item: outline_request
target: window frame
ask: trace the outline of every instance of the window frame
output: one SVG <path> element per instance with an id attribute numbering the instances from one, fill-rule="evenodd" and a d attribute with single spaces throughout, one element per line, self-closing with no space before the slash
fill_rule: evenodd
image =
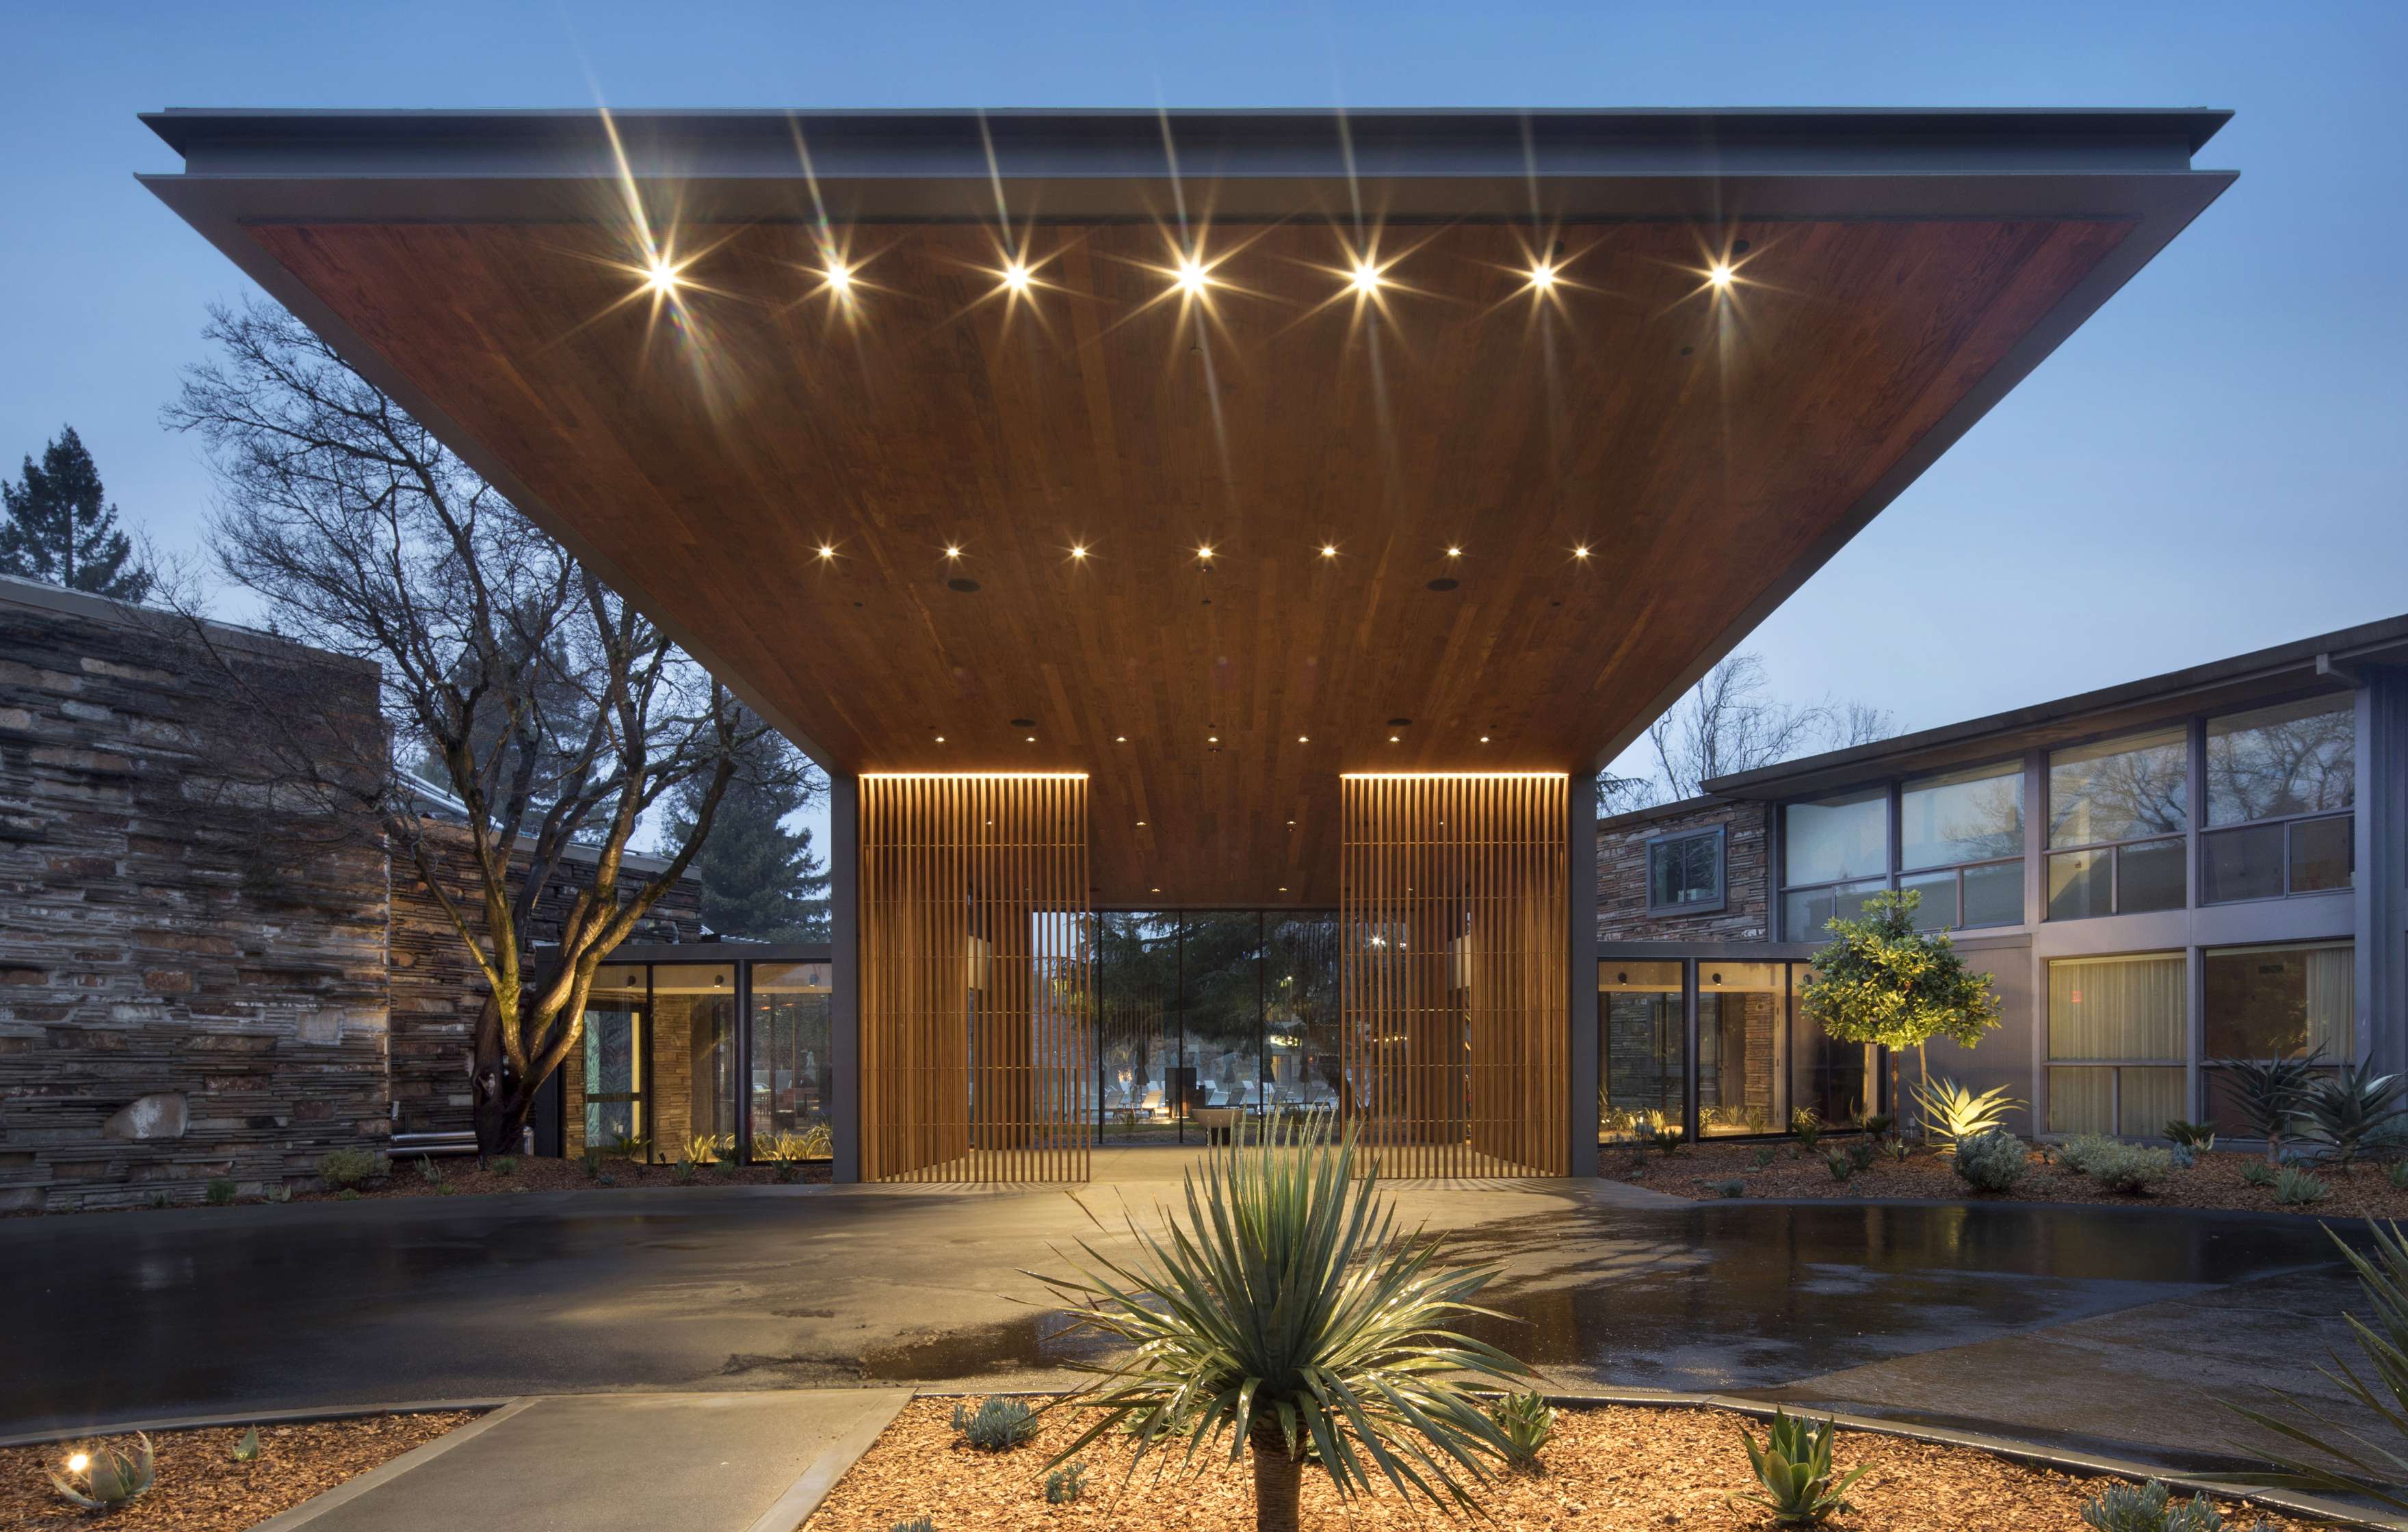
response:
<path id="1" fill-rule="evenodd" d="M 2349 809 L 2316 810 L 2205 827 L 2199 831 L 2196 875 L 2198 908 L 2220 908 L 2323 895 L 2348 895 L 2355 890 L 2356 873 L 2355 806 Z M 2282 830 L 2282 889 L 2276 893 L 2212 899 L 2208 895 L 2208 843 L 2212 838 L 2275 826 Z M 2294 831 L 2302 824 L 2335 820 L 2349 823 L 2349 880 L 2336 887 L 2300 889 L 2293 886 L 2294 856 Z"/>
<path id="2" fill-rule="evenodd" d="M 1898 892 L 1904 879 L 1953 875 L 1956 882 L 1957 921 L 1941 929 L 1951 932 L 2009 930 L 2036 923 L 2030 907 L 2028 874 L 2020 915 L 2015 920 L 1969 926 L 1963 923 L 1963 875 L 1965 871 L 2028 861 L 2031 777 L 2028 752 L 2019 752 L 1945 767 L 1856 783 L 1807 796 L 1780 800 L 1773 819 L 1778 871 L 1769 900 L 1769 921 L 1777 922 L 1782 940 L 1813 942 L 1826 939 L 1821 930 L 1789 931 L 1786 912 L 1790 895 L 1853 888 L 1859 884 L 1879 882 L 1885 891 Z M 1912 869 L 1903 868 L 1902 821 L 1906 785 L 1951 773 L 1988 770 L 2020 775 L 2021 808 L 2026 823 L 2025 844 L 2010 854 Z M 1799 884 L 1788 882 L 1788 814 L 1793 806 L 1815 804 L 1864 793 L 1878 786 L 1886 796 L 1887 870 L 1855 878 Z"/>
<path id="3" fill-rule="evenodd" d="M 1645 841 L 1642 871 L 1646 895 L 1646 911 L 1650 917 L 1717 914 L 1727 912 L 1729 902 L 1729 883 L 1727 861 L 1727 824 L 1716 824 L 1665 832 L 1651 837 Z M 1667 904 L 1657 903 L 1655 874 L 1656 859 L 1658 847 L 1710 837 L 1713 839 L 1714 894 L 1713 900 Z"/>

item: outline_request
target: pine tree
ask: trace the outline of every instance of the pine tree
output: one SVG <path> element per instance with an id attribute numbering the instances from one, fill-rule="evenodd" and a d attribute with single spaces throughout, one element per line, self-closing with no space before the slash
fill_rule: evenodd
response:
<path id="1" fill-rule="evenodd" d="M 740 752 L 739 774 L 727 787 L 691 872 L 702 883 L 701 914 L 704 923 L 720 935 L 789 942 L 818 942 L 829 939 L 828 875 L 807 825 L 790 830 L 784 822 L 816 796 L 812 783 L 794 770 L 792 746 L 768 733 Z M 683 792 L 674 795 L 668 818 L 672 838 L 681 839 L 691 828 Z"/>
<path id="2" fill-rule="evenodd" d="M 152 587 L 152 577 L 136 559 L 127 536 L 117 527 L 117 508 L 107 503 L 95 464 L 70 425 L 48 445 L 39 465 L 27 456 L 20 481 L 0 484 L 0 500 L 5 500 L 6 521 L 0 523 L 0 571 L 121 600 L 141 601 Z"/>

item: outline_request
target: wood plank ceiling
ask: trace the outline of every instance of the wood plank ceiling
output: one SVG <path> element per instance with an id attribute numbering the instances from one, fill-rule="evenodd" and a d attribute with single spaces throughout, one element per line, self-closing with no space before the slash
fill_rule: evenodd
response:
<path id="1" fill-rule="evenodd" d="M 1337 901 L 1339 772 L 1417 769 L 1582 769 L 1702 658 L 2128 231 L 2122 221 L 1614 223 L 1563 230 L 1553 293 L 1534 294 L 1526 235 L 1487 222 L 1387 230 L 1376 300 L 1348 288 L 1349 250 L 1329 227 L 1302 222 L 1210 231 L 1208 302 L 1178 292 L 1172 247 L 1153 224 L 1038 225 L 1028 236 L 1029 291 L 1007 294 L 995 235 L 973 224 L 868 226 L 850 234 L 851 297 L 827 293 L 814 231 L 784 222 L 680 231 L 680 301 L 653 301 L 617 231 L 591 224 L 265 224 L 253 237 L 670 618 L 843 769 L 1091 771 L 1096 902 L 1111 907 Z M 1703 280 L 1712 255 L 1743 250 L 1727 295 Z"/>

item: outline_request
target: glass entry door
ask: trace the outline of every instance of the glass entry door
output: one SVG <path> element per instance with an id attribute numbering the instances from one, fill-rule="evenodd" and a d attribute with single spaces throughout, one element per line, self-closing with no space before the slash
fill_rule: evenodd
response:
<path id="1" fill-rule="evenodd" d="M 597 968 L 582 1018 L 581 1047 L 574 1078 L 581 1102 L 581 1138 L 574 1149 L 630 1149 L 645 1136 L 645 1081 L 643 1024 L 647 989 L 645 970 L 641 966 Z"/>

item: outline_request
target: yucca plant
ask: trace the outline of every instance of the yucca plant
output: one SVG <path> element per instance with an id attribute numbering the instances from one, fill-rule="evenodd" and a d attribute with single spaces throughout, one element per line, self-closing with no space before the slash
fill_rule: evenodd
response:
<path id="1" fill-rule="evenodd" d="M 2290 1129 L 2292 1115 L 2301 1104 L 2315 1078 L 2315 1070 L 2322 1057 L 2321 1050 L 2303 1058 L 2261 1060 L 2221 1058 L 2210 1060 L 2210 1067 L 2221 1071 L 2232 1099 L 2256 1135 L 2267 1141 L 2269 1164 L 2279 1160 L 2282 1141 Z"/>
<path id="2" fill-rule="evenodd" d="M 2279 1468 L 2277 1475 L 2248 1475 L 2252 1482 L 2363 1496 L 2390 1510 L 2408 1513 L 2408 1244 L 2398 1224 L 2368 1221 L 2373 1253 L 2363 1253 L 2327 1230 L 2357 1273 L 2362 1294 L 2372 1311 L 2371 1321 L 2344 1313 L 2372 1377 L 2365 1377 L 2335 1354 L 2332 1367 L 2318 1369 L 2364 1409 L 2363 1414 L 2341 1425 L 2305 1407 L 2294 1396 L 2277 1390 L 2288 1418 L 2229 1403 L 2225 1408 L 2286 1441 L 2331 1461 L 2321 1462 L 2292 1454 L 2288 1447 L 2257 1451 Z"/>
<path id="3" fill-rule="evenodd" d="M 2163 1133 L 2172 1144 L 2200 1152 L 2212 1151 L 2217 1135 L 2212 1124 L 2172 1118 L 2164 1124 Z"/>
<path id="4" fill-rule="evenodd" d="M 1512 1468 L 1526 1471 L 1537 1469 L 1541 1451 L 1552 1437 L 1557 1417 L 1555 1410 L 1537 1392 L 1524 1392 L 1501 1396 L 1489 1412 L 1508 1444 L 1507 1461 Z"/>
<path id="5" fill-rule="evenodd" d="M 2368 1065 L 2355 1064 L 2344 1067 L 2337 1075 L 2317 1080 L 2306 1089 L 2292 1115 L 2294 1136 L 2323 1146 L 2322 1155 L 2347 1172 L 2370 1136 L 2404 1115 L 2400 1103 L 2404 1085 L 2400 1075 L 2376 1075 Z"/>
<path id="6" fill-rule="evenodd" d="M 1740 1431 L 1750 1463 L 1763 1492 L 1738 1497 L 1769 1510 L 1777 1525 L 1787 1526 L 1816 1525 L 1832 1514 L 1851 1509 L 1844 1497 L 1844 1491 L 1868 1470 L 1862 1465 L 1833 1482 L 1833 1422 L 1788 1416 L 1778 1409 L 1761 1447 L 1748 1431 Z"/>
<path id="7" fill-rule="evenodd" d="M 2010 1113 L 2025 1105 L 2001 1086 L 1977 1094 L 1947 1076 L 1917 1082 L 1911 1088 L 1926 1138 L 1935 1141 L 1942 1155 L 1954 1155 L 1958 1142 L 1981 1133 L 2005 1127 Z"/>
<path id="8" fill-rule="evenodd" d="M 135 1449 L 130 1453 L 106 1448 L 76 1452 L 67 1458 L 64 1473 L 54 1470 L 48 1476 L 59 1495 L 84 1510 L 110 1511 L 148 1493 L 153 1482 L 154 1453 L 147 1435 L 136 1432 Z"/>
<path id="9" fill-rule="evenodd" d="M 1447 1327 L 1465 1315 L 1494 1313 L 1471 1303 L 1497 1270 L 1440 1268 L 1436 1241 L 1401 1231 L 1371 1169 L 1358 1179 L 1354 1131 L 1332 1139 L 1327 1114 L 1315 1112 L 1298 1127 L 1237 1132 L 1184 1179 L 1186 1215 L 1160 1234 L 1131 1227 L 1143 1254 L 1118 1261 L 1083 1243 L 1076 1277 L 1038 1277 L 1078 1311 L 1076 1325 L 1128 1343 L 1118 1360 L 1081 1365 L 1096 1381 L 1047 1408 L 1087 1407 L 1096 1418 L 1047 1466 L 1057 1468 L 1110 1430 L 1125 1429 L 1142 1453 L 1181 1439 L 1188 1464 L 1208 1448 L 1235 1462 L 1251 1453 L 1258 1532 L 1297 1532 L 1301 1475 L 1308 1465 L 1327 1475 L 1340 1496 L 1370 1492 L 1376 1479 L 1441 1508 L 1477 1509 L 1476 1492 L 1512 1447 L 1469 1386 L 1482 1381 L 1520 1382 L 1531 1369 L 1496 1348 Z"/>

